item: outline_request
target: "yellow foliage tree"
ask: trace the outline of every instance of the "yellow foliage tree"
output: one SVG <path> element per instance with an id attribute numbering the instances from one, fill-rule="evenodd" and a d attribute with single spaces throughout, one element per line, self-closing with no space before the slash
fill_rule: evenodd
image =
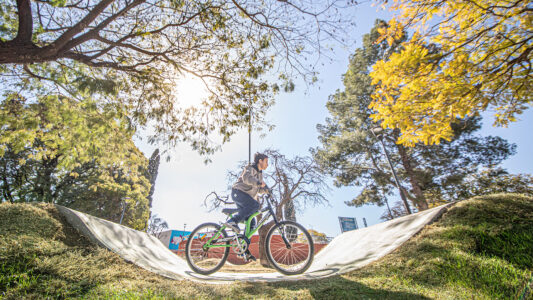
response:
<path id="1" fill-rule="evenodd" d="M 326 234 L 322 233 L 312 229 L 308 229 L 308 231 L 311 235 L 313 238 L 314 242 L 323 243 L 327 243 L 327 238 Z"/>
<path id="2" fill-rule="evenodd" d="M 506 126 L 533 103 L 532 70 L 531 58 L 533 46 L 533 9 L 530 1 L 472 0 L 449 1 L 441 0 L 393 0 L 390 8 L 400 13 L 381 30 L 381 40 L 385 39 L 390 43 L 400 38 L 405 30 L 414 30 L 413 38 L 403 43 L 402 52 L 390 55 L 389 59 L 380 61 L 374 66 L 371 76 L 377 87 L 372 96 L 371 108 L 378 112 L 372 116 L 375 121 L 381 121 L 383 128 L 398 128 L 403 132 L 397 143 L 411 146 L 417 143 L 438 144 L 441 139 L 449 140 L 454 136 L 450 124 L 458 118 L 475 115 L 489 108 L 495 109 L 495 126 Z"/>

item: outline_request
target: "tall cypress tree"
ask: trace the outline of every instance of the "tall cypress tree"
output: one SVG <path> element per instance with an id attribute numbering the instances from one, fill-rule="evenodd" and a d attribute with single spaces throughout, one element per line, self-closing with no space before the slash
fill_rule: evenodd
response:
<path id="1" fill-rule="evenodd" d="M 155 184 L 158 174 L 158 170 L 160 162 L 160 157 L 159 150 L 157 147 L 152 154 L 149 160 L 147 172 L 147 179 L 148 177 L 151 185 L 150 190 L 147 197 L 148 198 L 149 216 L 149 220 L 152 216 L 152 214 L 151 207 L 152 209 L 153 196 L 155 189 Z M 146 227 L 148 230 L 148 219 L 147 221 Z"/>

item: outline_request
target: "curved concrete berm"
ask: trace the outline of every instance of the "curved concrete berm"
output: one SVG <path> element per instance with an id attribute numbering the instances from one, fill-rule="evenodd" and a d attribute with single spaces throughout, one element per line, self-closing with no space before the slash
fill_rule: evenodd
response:
<path id="1" fill-rule="evenodd" d="M 156 238 L 145 233 L 111 222 L 57 205 L 60 212 L 64 215 L 71 225 L 94 242 L 116 253 L 126 260 L 155 273 L 174 279 L 187 279 L 206 282 L 219 283 L 238 281 L 277 281 L 321 278 L 345 273 L 362 267 L 388 254 L 405 242 L 427 225 L 444 213 L 450 204 L 442 206 L 361 229 L 344 233 L 334 239 L 315 256 L 312 266 L 303 274 L 295 276 L 286 276 L 279 273 L 266 273 L 258 274 L 217 272 L 209 276 L 204 276 L 191 271 L 185 260 L 172 253 Z"/>

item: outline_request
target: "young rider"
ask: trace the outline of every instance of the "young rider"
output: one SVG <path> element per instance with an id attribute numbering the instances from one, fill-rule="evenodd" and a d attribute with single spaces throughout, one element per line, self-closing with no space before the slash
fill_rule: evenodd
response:
<path id="1" fill-rule="evenodd" d="M 257 195 L 260 193 L 264 193 L 266 185 L 263 180 L 262 173 L 268 166 L 268 156 L 261 153 L 256 153 L 254 156 L 254 163 L 245 167 L 242 173 L 235 184 L 233 185 L 231 195 L 239 211 L 230 219 L 223 225 L 225 225 L 237 233 L 241 232 L 238 226 L 238 223 L 249 218 L 251 215 L 259 210 L 260 204 L 257 200 Z M 255 225 L 255 220 L 253 220 L 251 226 Z"/>

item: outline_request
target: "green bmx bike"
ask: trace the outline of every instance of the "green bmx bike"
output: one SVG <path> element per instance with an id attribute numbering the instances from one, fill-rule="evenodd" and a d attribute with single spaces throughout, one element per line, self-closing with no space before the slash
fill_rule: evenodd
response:
<path id="1" fill-rule="evenodd" d="M 185 251 L 187 263 L 194 272 L 205 275 L 211 274 L 219 270 L 225 263 L 231 251 L 246 261 L 246 254 L 249 250 L 251 237 L 272 217 L 274 224 L 267 233 L 266 238 L 263 242 L 269 263 L 279 272 L 286 275 L 296 275 L 305 272 L 310 266 L 313 260 L 314 252 L 314 244 L 311 236 L 303 226 L 293 221 L 278 221 L 272 206 L 274 200 L 271 191 L 264 196 L 264 202 L 267 206 L 255 213 L 246 220 L 244 234 L 237 234 L 231 229 L 226 232 L 226 226 L 215 223 L 205 223 L 200 225 L 193 230 L 188 238 Z M 221 211 L 230 217 L 239 210 L 226 208 Z M 255 227 L 251 228 L 252 219 L 263 213 L 264 214 Z"/>

